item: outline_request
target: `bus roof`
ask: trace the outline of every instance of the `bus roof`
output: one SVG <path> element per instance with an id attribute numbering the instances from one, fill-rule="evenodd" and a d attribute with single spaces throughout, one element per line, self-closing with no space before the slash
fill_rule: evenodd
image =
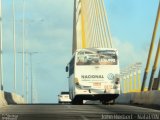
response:
<path id="1" fill-rule="evenodd" d="M 84 48 L 82 49 L 77 49 L 76 52 L 78 52 L 84 50 L 93 51 L 106 50 L 113 50 L 117 51 L 117 49 L 115 48 Z"/>

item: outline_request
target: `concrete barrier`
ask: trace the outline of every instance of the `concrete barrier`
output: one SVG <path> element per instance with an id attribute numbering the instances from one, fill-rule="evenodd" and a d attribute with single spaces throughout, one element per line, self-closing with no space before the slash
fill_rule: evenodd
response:
<path id="1" fill-rule="evenodd" d="M 6 92 L 4 92 L 4 94 L 5 100 L 6 100 L 8 105 L 13 104 L 17 104 L 16 101 L 13 100 L 13 96 L 12 93 Z"/>
<path id="2" fill-rule="evenodd" d="M 133 103 L 137 104 L 152 105 L 160 105 L 160 91 L 153 90 L 153 91 L 138 92 L 136 93 L 128 93 L 122 94 L 114 101 L 117 103 L 128 104 Z"/>
<path id="3" fill-rule="evenodd" d="M 7 105 L 14 104 L 21 104 L 25 103 L 25 101 L 23 97 L 14 93 L 12 93 L 0 91 L 0 107 Z"/>
<path id="4" fill-rule="evenodd" d="M 23 97 L 14 93 L 12 93 L 12 97 L 14 102 L 17 104 L 21 104 L 25 103 L 25 101 Z"/>
<path id="5" fill-rule="evenodd" d="M 133 97 L 134 95 L 133 99 L 133 103 L 141 104 L 152 105 L 160 105 L 160 91 L 159 91 L 153 90 L 155 91 L 149 91 L 137 93 L 134 93 Z"/>
<path id="6" fill-rule="evenodd" d="M 129 93 L 124 93 L 126 94 L 120 94 L 119 96 L 115 101 L 116 103 L 129 104 L 132 102 L 133 94 Z"/>
<path id="7" fill-rule="evenodd" d="M 0 91 L 0 107 L 3 106 L 7 105 L 7 101 L 6 101 L 4 96 L 4 92 Z"/>

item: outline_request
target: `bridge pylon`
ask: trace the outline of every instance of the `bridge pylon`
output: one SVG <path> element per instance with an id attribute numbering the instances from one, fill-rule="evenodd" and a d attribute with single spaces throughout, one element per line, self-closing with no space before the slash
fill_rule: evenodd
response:
<path id="1" fill-rule="evenodd" d="M 104 0 L 74 0 L 74 9 L 73 28 L 73 42 L 72 53 L 76 52 L 75 51 L 75 50 L 83 48 L 99 48 L 97 47 L 104 48 L 112 48 L 112 40 L 110 31 L 109 26 L 109 24 L 104 3 Z"/>

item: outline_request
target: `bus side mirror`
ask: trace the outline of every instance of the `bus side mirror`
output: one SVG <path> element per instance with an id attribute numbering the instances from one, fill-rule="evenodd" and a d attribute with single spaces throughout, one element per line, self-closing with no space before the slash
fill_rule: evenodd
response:
<path id="1" fill-rule="evenodd" d="M 68 66 L 66 66 L 66 72 L 68 72 Z"/>

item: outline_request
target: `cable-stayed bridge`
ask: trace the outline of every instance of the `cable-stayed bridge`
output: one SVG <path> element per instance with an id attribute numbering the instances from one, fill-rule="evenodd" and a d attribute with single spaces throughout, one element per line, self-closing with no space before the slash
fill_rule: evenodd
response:
<path id="1" fill-rule="evenodd" d="M 119 84 L 112 87 L 118 90 L 117 87 L 120 86 L 119 96 L 117 99 L 107 102 L 100 99 L 100 101 L 92 101 L 88 100 L 88 96 L 83 99 L 82 102 L 76 101 L 76 105 L 69 104 L 65 105 L 56 103 L 51 103 L 47 104 L 41 103 L 34 103 L 34 99 L 36 99 L 34 84 L 36 84 L 32 79 L 33 75 L 32 66 L 32 55 L 39 52 L 32 52 L 23 50 L 23 51 L 18 53 L 23 54 L 23 73 L 28 66 L 31 68 L 30 73 L 31 82 L 30 80 L 31 87 L 27 87 L 25 88 L 31 90 L 31 103 L 28 102 L 28 96 L 25 99 L 24 94 L 20 95 L 16 90 L 17 86 L 16 75 L 16 44 L 15 42 L 16 38 L 13 34 L 14 39 L 14 83 L 14 90 L 7 92 L 4 85 L 3 76 L 3 50 L 2 45 L 3 41 L 2 37 L 3 23 L 2 15 L 0 14 L 1 18 L 1 22 L 0 26 L 1 30 L 1 40 L 0 75 L 0 83 L 1 87 L 0 96 L 0 119 L 18 119 L 23 120 L 27 119 L 31 120 L 42 119 L 48 120 L 53 119 L 66 119 L 71 120 L 80 119 L 84 120 L 115 119 L 121 118 L 122 119 L 160 119 L 160 113 L 159 108 L 160 104 L 159 100 L 160 96 L 159 86 L 160 82 L 160 74 L 159 70 L 160 58 L 160 45 L 158 33 L 160 17 L 160 2 L 157 6 L 157 11 L 155 23 L 153 27 L 153 33 L 151 37 L 151 43 L 148 52 L 147 62 L 142 64 L 146 64 L 144 71 L 140 62 L 130 65 L 126 66 L 126 68 L 120 68 L 120 74 L 118 75 L 109 74 L 107 77 L 111 80 L 116 78 L 115 84 Z M 105 78 L 105 76 L 100 75 L 101 71 L 99 72 L 100 65 L 107 65 L 111 72 L 113 70 L 112 65 L 117 66 L 122 63 L 120 61 L 118 65 L 118 59 L 120 55 L 117 57 L 113 51 L 114 47 L 111 33 L 108 19 L 107 12 L 105 6 L 104 0 L 74 0 L 73 11 L 73 31 L 72 52 L 73 56 L 77 50 L 84 49 L 92 49 L 96 50 L 99 48 L 107 50 L 112 50 L 108 52 L 109 54 L 114 53 L 113 55 L 108 58 L 104 52 L 97 52 L 97 55 L 95 55 L 95 50 L 92 54 L 90 50 L 88 54 L 95 58 L 94 60 L 87 56 L 88 60 L 81 61 L 76 63 L 75 59 L 71 60 L 69 63 L 70 66 L 67 68 L 69 72 L 69 77 L 73 75 L 76 69 L 71 64 L 73 63 L 81 68 L 88 65 L 94 65 L 88 73 L 90 73 L 95 70 L 99 76 L 95 75 L 91 76 L 90 74 L 87 76 L 83 76 L 87 81 L 91 77 L 95 82 L 92 84 L 97 87 L 97 89 L 101 87 L 102 83 L 98 82 L 95 80 Z M 79 78 L 75 78 L 71 86 L 72 87 L 76 84 L 80 89 L 85 88 L 84 92 L 89 92 L 90 94 L 95 92 L 87 82 L 82 86 Z M 111 88 L 106 85 L 103 91 L 106 94 L 110 94 L 109 92 Z M 25 64 L 24 59 L 29 56 L 29 62 Z M 23 94 L 25 90 L 24 86 L 29 86 L 23 82 Z M 154 47 L 156 50 L 156 55 L 153 57 Z M 151 67 L 151 59 L 155 59 L 153 64 Z M 15 17 L 13 11 L 13 23 L 15 22 Z M 15 24 L 13 24 L 13 33 L 15 32 Z M 84 69 L 80 69 L 80 73 L 87 69 L 87 67 Z M 13 1 L 13 10 L 14 12 L 14 0 Z M 97 57 L 100 57 L 100 60 L 97 60 Z M 23 80 L 25 80 L 25 76 L 23 76 Z M 102 90 L 98 90 L 98 92 L 102 92 Z M 28 90 L 26 90 L 27 94 L 28 95 Z M 51 90 L 46 92 L 52 92 Z M 71 103 L 75 104 L 75 101 Z M 104 61 L 106 59 L 109 61 Z M 146 85 L 148 81 L 148 86 Z M 81 100 L 80 98 L 76 100 Z M 155 38 L 158 37 L 158 40 Z M 158 71 L 158 75 L 156 74 Z M 75 90 L 73 93 L 75 94 Z M 57 100 L 58 98 L 56 94 Z M 91 95 L 94 96 L 95 94 Z"/>

